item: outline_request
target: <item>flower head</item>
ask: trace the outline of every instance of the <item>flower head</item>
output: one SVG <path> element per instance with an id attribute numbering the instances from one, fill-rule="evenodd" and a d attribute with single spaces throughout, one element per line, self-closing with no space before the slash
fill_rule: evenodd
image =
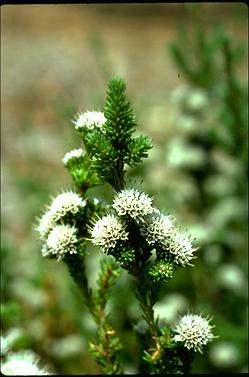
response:
<path id="1" fill-rule="evenodd" d="M 81 158 L 84 156 L 85 152 L 82 148 L 78 148 L 80 149 L 75 149 L 71 151 L 66 153 L 62 160 L 65 166 L 69 164 L 71 161 L 80 159 Z"/>
<path id="2" fill-rule="evenodd" d="M 184 346 L 189 349 L 193 349 L 195 352 L 198 351 L 202 354 L 202 349 L 208 342 L 212 340 L 216 337 L 212 333 L 212 329 L 214 326 L 209 325 L 210 319 L 201 317 L 201 315 L 187 314 L 181 318 L 178 324 L 174 330 L 177 334 L 172 338 L 176 341 L 183 342 Z"/>
<path id="3" fill-rule="evenodd" d="M 58 221 L 62 219 L 69 214 L 75 215 L 79 213 L 81 209 L 83 209 L 86 205 L 86 201 L 84 200 L 76 193 L 70 191 L 66 192 L 60 194 L 56 197 L 53 200 L 47 211 L 45 212 L 39 220 L 36 228 L 42 240 L 46 239 L 46 238 L 53 228 Z"/>
<path id="4" fill-rule="evenodd" d="M 145 215 L 151 214 L 154 210 L 152 203 L 152 199 L 145 194 L 135 189 L 124 189 L 115 196 L 112 206 L 116 211 L 119 216 L 123 216 L 127 215 L 132 218 L 138 222 L 144 222 Z"/>
<path id="5" fill-rule="evenodd" d="M 40 239 L 44 240 L 52 229 L 54 225 L 54 220 L 52 212 L 49 210 L 45 212 L 40 219 L 39 218 L 38 224 L 35 229 L 38 231 L 40 238 Z"/>
<path id="6" fill-rule="evenodd" d="M 169 216 L 164 215 L 159 212 L 160 211 L 156 211 L 152 215 L 151 214 L 141 228 L 141 234 L 144 235 L 149 245 L 152 245 L 159 244 L 163 246 L 168 238 L 169 237 L 174 233 L 174 224 L 173 219 Z"/>
<path id="7" fill-rule="evenodd" d="M 70 214 L 76 214 L 82 209 L 86 206 L 86 201 L 81 198 L 78 194 L 70 191 L 59 194 L 56 198 L 54 198 L 50 207 L 50 211 L 55 222 L 56 221 L 57 221 L 65 216 L 65 215 Z"/>
<path id="8" fill-rule="evenodd" d="M 97 221 L 94 226 L 91 230 L 91 239 L 94 244 L 100 246 L 103 252 L 107 252 L 111 249 L 115 248 L 118 241 L 127 240 L 128 238 L 128 234 L 123 223 L 113 215 L 107 215 Z"/>
<path id="9" fill-rule="evenodd" d="M 63 225 L 58 225 L 54 227 L 52 231 L 49 233 L 46 244 L 42 247 L 42 256 L 55 255 L 59 258 L 58 259 L 62 258 L 66 254 L 77 254 L 77 245 L 78 241 L 76 233 L 77 233 L 77 229 L 73 226 L 67 225 L 61 224 Z"/>
<path id="10" fill-rule="evenodd" d="M 39 359 L 33 352 L 29 351 L 23 351 L 25 352 L 13 353 L 8 355 L 6 360 L 2 363 L 1 368 L 1 372 L 5 375 L 41 375 L 49 375 L 48 371 L 39 367 L 38 366 Z"/>
<path id="11" fill-rule="evenodd" d="M 85 128 L 89 130 L 93 129 L 96 127 L 102 129 L 102 127 L 106 121 L 106 119 L 104 115 L 104 113 L 100 112 L 92 111 L 88 111 L 78 115 L 78 119 L 74 122 L 75 124 L 75 128 L 78 129 Z"/>
<path id="12" fill-rule="evenodd" d="M 183 267 L 186 267 L 187 265 L 191 265 L 190 261 L 195 258 L 194 254 L 193 253 L 197 249 L 193 247 L 191 239 L 185 236 L 178 231 L 177 231 L 173 235 L 167 242 L 167 246 L 170 253 L 174 255 L 174 257 L 175 263 Z"/>

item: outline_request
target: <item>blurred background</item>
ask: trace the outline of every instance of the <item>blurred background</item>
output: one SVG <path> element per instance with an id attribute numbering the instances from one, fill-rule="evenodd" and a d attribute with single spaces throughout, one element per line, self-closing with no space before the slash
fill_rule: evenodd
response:
<path id="1" fill-rule="evenodd" d="M 143 166 L 127 173 L 130 182 L 153 196 L 157 207 L 175 215 L 182 226 L 188 229 L 200 247 L 194 267 L 178 271 L 162 292 L 155 310 L 156 316 L 165 317 L 169 325 L 173 324 L 179 314 L 185 314 L 187 309 L 213 317 L 214 333 L 219 336 L 210 346 L 205 355 L 197 355 L 192 371 L 196 373 L 228 373 L 248 371 L 248 341 L 247 337 L 248 299 L 247 285 L 248 273 L 247 236 L 248 228 L 247 200 L 248 144 L 247 112 L 248 52 L 248 12 L 245 3 L 154 4 L 9 5 L 1 7 L 2 34 L 1 38 L 2 52 L 2 228 L 1 283 L 2 352 L 4 359 L 9 352 L 30 350 L 40 357 L 40 364 L 55 374 L 100 374 L 99 367 L 87 351 L 88 343 L 96 334 L 96 328 L 83 304 L 79 293 L 63 264 L 42 258 L 34 226 L 50 196 L 72 186 L 72 182 L 61 161 L 65 153 L 82 145 L 72 123 L 77 111 L 101 110 L 104 104 L 108 80 L 115 75 L 123 77 L 127 83 L 127 93 L 141 127 L 139 131 L 151 137 L 154 146 Z M 140 318 L 139 308 L 131 292 L 131 278 L 124 272 L 113 292 L 109 307 L 113 324 L 125 346 L 122 357 L 126 373 L 137 373 L 137 347 L 134 327 Z M 91 248 L 87 266 L 93 288 L 98 271 L 98 261 L 102 256 L 97 249 Z M 108 200 L 112 200 L 113 192 L 109 186 L 92 189 L 88 194 Z"/>

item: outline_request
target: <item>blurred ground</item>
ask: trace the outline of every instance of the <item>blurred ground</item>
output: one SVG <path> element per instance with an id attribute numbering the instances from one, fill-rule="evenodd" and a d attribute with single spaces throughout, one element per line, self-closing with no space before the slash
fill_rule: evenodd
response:
<path id="1" fill-rule="evenodd" d="M 36 292 L 33 297 L 26 285 L 29 279 L 34 280 L 36 270 L 45 287 L 44 291 L 57 295 L 54 267 L 41 259 L 33 228 L 34 220 L 50 194 L 54 195 L 72 183 L 60 160 L 66 152 L 80 145 L 71 121 L 77 112 L 101 108 L 104 102 L 107 83 L 111 76 L 121 75 L 127 83 L 127 90 L 142 130 L 151 137 L 156 151 L 153 158 L 157 161 L 157 152 L 164 146 L 171 129 L 168 115 L 171 109 L 169 99 L 173 89 L 185 81 L 179 75 L 168 53 L 167 44 L 175 36 L 177 25 L 183 24 L 191 28 L 196 12 L 195 5 L 171 4 L 138 4 L 30 5 L 6 5 L 1 8 L 2 34 L 1 38 L 2 56 L 2 145 L 2 234 L 4 246 L 12 256 L 5 264 L 9 278 L 3 300 L 16 300 L 26 307 L 33 331 L 29 329 L 29 324 L 23 324 L 30 331 L 39 332 L 42 340 L 47 330 L 41 327 L 50 320 L 42 317 L 39 324 L 37 320 L 36 304 L 42 313 Z M 216 24 L 222 24 L 233 40 L 248 45 L 246 4 L 241 3 L 203 3 L 201 17 L 207 31 L 211 31 Z M 247 81 L 247 62 L 243 61 L 239 67 L 241 78 Z M 40 302 L 51 302 L 52 298 L 41 292 Z M 94 372 L 99 369 L 87 359 L 88 367 Z M 160 184 L 161 171 L 158 171 L 154 185 Z M 57 266 L 62 277 L 67 276 L 62 267 Z M 65 332 L 71 334 L 76 328 L 67 320 L 73 327 Z M 18 270 L 11 268 L 17 259 Z M 21 280 L 26 288 L 20 288 Z M 60 371 L 61 366 L 53 366 Z M 145 176 L 144 180 L 153 181 Z M 111 194 L 107 191 L 103 196 Z M 162 195 L 159 202 L 163 203 Z"/>

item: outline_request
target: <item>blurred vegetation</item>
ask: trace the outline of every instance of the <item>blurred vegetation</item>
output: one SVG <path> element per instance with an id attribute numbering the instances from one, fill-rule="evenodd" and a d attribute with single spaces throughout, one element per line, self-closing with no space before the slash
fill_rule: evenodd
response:
<path id="1" fill-rule="evenodd" d="M 229 35 L 220 27 L 207 35 L 202 25 L 196 24 L 190 36 L 184 28 L 179 30 L 178 40 L 172 41 L 169 47 L 172 57 L 180 72 L 186 79 L 186 85 L 176 88 L 172 96 L 177 109 L 173 119 L 176 129 L 183 129 L 183 133 L 173 137 L 166 146 L 168 163 L 175 169 L 182 173 L 182 184 L 184 184 L 184 176 L 191 181 L 195 195 L 194 200 L 185 200 L 186 211 L 190 212 L 193 220 L 190 228 L 201 244 L 198 266 L 193 272 L 194 297 L 192 303 L 196 307 L 215 314 L 216 325 L 220 340 L 210 347 L 210 358 L 205 360 L 205 371 L 215 371 L 220 368 L 224 372 L 233 372 L 236 363 L 246 364 L 248 355 L 246 330 L 247 324 L 247 266 L 245 262 L 247 255 L 248 214 L 247 209 L 248 135 L 248 98 L 247 87 L 237 76 L 237 64 L 243 55 L 242 45 L 234 45 Z M 196 373 L 199 368 L 199 361 L 196 367 Z M 183 287 L 178 287 L 181 292 Z"/>
<path id="2" fill-rule="evenodd" d="M 70 123 L 79 109 L 84 111 L 103 106 L 104 92 L 108 78 L 115 73 L 125 77 L 143 133 L 152 137 L 154 147 L 144 165 L 129 172 L 131 182 L 155 197 L 157 207 L 173 212 L 198 240 L 200 250 L 194 268 L 179 271 L 163 292 L 155 311 L 172 323 L 189 308 L 212 316 L 216 334 L 221 336 L 212 343 L 206 357 L 197 356 L 193 366 L 193 373 L 223 373 L 246 372 L 248 360 L 247 315 L 247 250 L 248 218 L 247 209 L 248 135 L 247 114 L 248 108 L 246 39 L 247 7 L 240 4 L 200 4 L 191 7 L 180 4 L 140 5 L 127 4 L 110 6 L 98 5 L 58 6 L 51 10 L 48 6 L 18 6 L 3 8 L 3 37 L 2 188 L 2 247 L 1 266 L 2 300 L 1 309 L 2 335 L 11 341 L 11 351 L 30 349 L 39 354 L 42 364 L 56 374 L 99 374 L 98 366 L 86 349 L 88 340 L 96 336 L 96 328 L 83 303 L 76 287 L 62 264 L 56 264 L 42 258 L 33 228 L 36 217 L 49 196 L 72 184 L 61 162 L 63 154 L 80 145 Z M 133 356 L 139 352 L 133 329 L 143 327 L 143 323 L 137 323 L 140 313 L 135 299 L 130 292 L 130 277 L 123 271 L 114 289 L 109 305 L 113 327 L 119 330 L 120 341 L 127 346 L 122 350 L 125 373 L 136 373 Z M 91 284 L 96 286 L 100 253 L 91 247 L 87 267 L 91 276 Z M 92 194 L 111 201 L 113 194 L 109 187 L 92 189 Z M 176 31 L 176 19 L 187 26 Z M 214 29 L 222 14 L 224 26 Z M 165 48 L 166 41 L 171 41 L 166 53 Z"/>

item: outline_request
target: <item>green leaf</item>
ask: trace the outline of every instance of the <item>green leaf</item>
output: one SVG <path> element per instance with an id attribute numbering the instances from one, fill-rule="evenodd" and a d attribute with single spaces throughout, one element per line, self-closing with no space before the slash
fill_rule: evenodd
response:
<path id="1" fill-rule="evenodd" d="M 142 135 L 136 138 L 132 139 L 131 139 L 128 145 L 128 153 L 125 159 L 125 161 L 129 166 L 133 167 L 138 165 L 141 163 L 142 159 L 148 157 L 148 152 L 152 147 L 152 143 L 150 139 L 146 136 Z"/>

